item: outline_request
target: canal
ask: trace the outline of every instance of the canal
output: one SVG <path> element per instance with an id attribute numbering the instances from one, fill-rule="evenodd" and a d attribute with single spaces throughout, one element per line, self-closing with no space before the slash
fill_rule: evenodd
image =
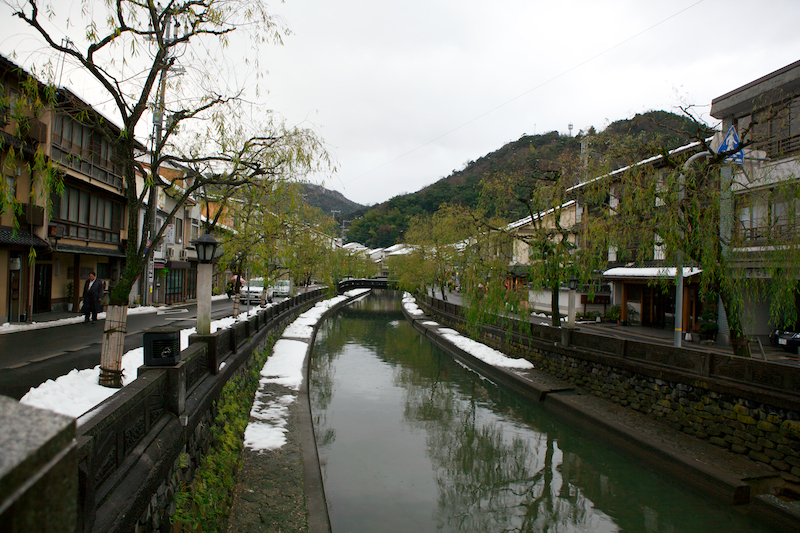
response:
<path id="1" fill-rule="evenodd" d="M 399 294 L 373 294 L 326 319 L 317 335 L 310 374 L 311 406 L 333 533 L 386 532 L 541 532 L 619 532 L 673 533 L 723 531 L 730 533 L 768 532 L 737 509 L 718 504 L 643 466 L 585 435 L 579 427 L 568 427 L 531 402 L 522 401 L 460 365 L 419 335 L 401 314 Z"/>

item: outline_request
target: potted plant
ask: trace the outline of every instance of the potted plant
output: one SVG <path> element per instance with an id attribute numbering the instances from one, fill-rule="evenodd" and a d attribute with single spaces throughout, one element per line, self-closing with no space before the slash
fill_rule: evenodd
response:
<path id="1" fill-rule="evenodd" d="M 70 312 L 73 310 L 73 306 L 74 286 L 72 281 L 68 282 L 66 287 L 67 307 L 67 311 Z"/>

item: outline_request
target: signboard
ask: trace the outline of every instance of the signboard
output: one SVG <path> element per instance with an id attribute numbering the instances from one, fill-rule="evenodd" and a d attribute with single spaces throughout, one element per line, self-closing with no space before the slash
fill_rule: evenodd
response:
<path id="1" fill-rule="evenodd" d="M 165 229 L 163 235 L 163 240 L 168 244 L 175 244 L 175 228 L 174 224 L 168 224 Z"/>
<path id="2" fill-rule="evenodd" d="M 729 152 L 737 149 L 740 145 L 740 141 L 735 128 L 732 124 L 722 141 L 721 145 L 717 151 L 718 153 L 725 152 Z M 739 149 L 739 151 L 725 158 L 725 162 L 732 162 L 739 165 L 743 165 L 743 151 Z"/>

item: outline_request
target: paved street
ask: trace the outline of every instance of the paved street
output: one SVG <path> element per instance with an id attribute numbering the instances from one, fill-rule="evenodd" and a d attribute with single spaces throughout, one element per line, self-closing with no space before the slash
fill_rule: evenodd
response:
<path id="1" fill-rule="evenodd" d="M 19 399 L 30 389 L 49 379 L 54 379 L 74 369 L 92 368 L 100 363 L 102 338 L 104 321 L 100 320 L 94 324 L 79 323 L 10 333 L 0 335 L 0 394 Z M 154 327 L 169 326 L 185 328 L 194 327 L 196 320 L 196 304 L 186 304 L 165 308 L 156 312 L 129 316 L 127 322 L 127 333 L 124 347 L 126 351 L 142 346 L 144 331 Z M 233 302 L 225 299 L 212 302 L 212 321 L 232 315 Z"/>

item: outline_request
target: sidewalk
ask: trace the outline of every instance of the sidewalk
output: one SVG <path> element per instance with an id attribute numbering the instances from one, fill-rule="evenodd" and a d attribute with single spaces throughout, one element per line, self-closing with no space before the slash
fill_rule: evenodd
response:
<path id="1" fill-rule="evenodd" d="M 85 319 L 82 313 L 73 311 L 50 311 L 52 312 L 32 313 L 32 322 L 7 322 L 0 325 L 0 334 L 52 327 L 81 322 Z M 128 311 L 128 315 L 143 314 L 173 309 L 196 304 L 196 300 L 189 300 L 171 305 L 165 305 L 129 307 Z M 223 300 L 227 299 L 227 295 L 222 295 L 212 296 L 212 301 Z M 98 321 L 104 321 L 106 315 L 105 311 L 98 314 Z"/>

